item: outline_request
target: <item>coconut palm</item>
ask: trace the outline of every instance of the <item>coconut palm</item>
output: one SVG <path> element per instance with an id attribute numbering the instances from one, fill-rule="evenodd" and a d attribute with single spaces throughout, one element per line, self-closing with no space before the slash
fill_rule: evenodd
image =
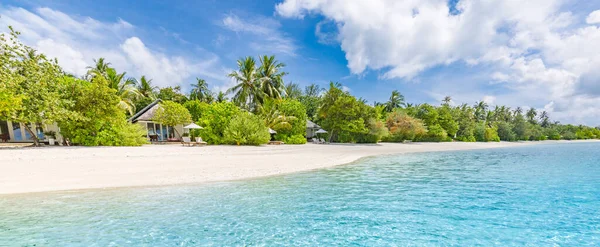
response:
<path id="1" fill-rule="evenodd" d="M 385 104 L 385 109 L 387 112 L 391 112 L 396 108 L 398 108 L 402 106 L 405 106 L 405 99 L 403 95 L 397 90 L 393 90 L 391 95 L 389 99 Z"/>
<path id="2" fill-rule="evenodd" d="M 264 93 L 267 97 L 277 99 L 281 99 L 282 95 L 285 91 L 284 83 L 282 78 L 288 73 L 281 71 L 285 66 L 285 64 L 280 62 L 275 59 L 275 56 L 269 56 L 265 55 L 260 58 L 261 65 L 258 69 L 259 79 L 262 89 Z"/>
<path id="3" fill-rule="evenodd" d="M 152 86 L 152 79 L 148 80 L 145 76 L 141 76 L 140 80 L 136 82 L 136 86 L 137 90 L 140 95 L 140 96 L 154 100 L 156 99 L 156 92 L 159 88 L 156 86 Z"/>
<path id="4" fill-rule="evenodd" d="M 443 100 L 442 101 L 444 105 L 451 105 L 449 104 L 453 101 L 452 100 L 451 96 L 445 96 Z"/>
<path id="5" fill-rule="evenodd" d="M 540 125 L 545 128 L 546 126 L 547 128 L 550 124 L 549 116 L 547 112 L 545 111 L 544 111 L 540 114 L 540 118 L 541 122 Z"/>
<path id="6" fill-rule="evenodd" d="M 116 90 L 117 95 L 119 96 L 121 100 L 118 104 L 119 106 L 130 114 L 133 115 L 135 111 L 135 107 L 134 100 L 140 96 L 140 94 L 136 87 L 136 83 L 135 79 L 131 78 L 125 78 L 126 73 L 117 73 L 115 69 L 109 68 L 106 72 L 106 78 L 109 84 L 109 87 Z"/>
<path id="7" fill-rule="evenodd" d="M 305 87 L 305 89 L 304 94 L 309 97 L 319 97 L 320 95 L 320 94 L 325 90 L 316 84 L 312 84 L 310 85 Z"/>
<path id="8" fill-rule="evenodd" d="M 107 76 L 107 73 L 110 68 L 110 63 L 105 61 L 105 59 L 101 57 L 101 58 L 92 60 L 94 61 L 94 66 L 89 66 L 87 67 L 88 71 L 87 76 L 90 77 L 97 76 L 95 75 Z"/>
<path id="9" fill-rule="evenodd" d="M 228 76 L 234 79 L 238 84 L 227 90 L 226 94 L 232 93 L 233 95 L 232 101 L 239 106 L 247 110 L 253 110 L 262 101 L 264 93 L 259 80 L 259 75 L 256 70 L 256 63 L 253 57 L 247 57 L 237 61 L 238 67 L 238 71 L 231 72 Z"/>
<path id="10" fill-rule="evenodd" d="M 484 121 L 486 118 L 486 113 L 488 106 L 488 104 L 484 101 L 480 101 L 479 103 L 478 101 L 474 107 L 475 109 L 475 115 L 477 120 Z"/>
<path id="11" fill-rule="evenodd" d="M 217 95 L 216 101 L 220 103 L 222 102 L 226 102 L 228 100 L 225 93 L 224 93 L 220 91 Z"/>
<path id="12" fill-rule="evenodd" d="M 300 98 L 302 96 L 302 92 L 299 85 L 295 83 L 291 82 L 289 82 L 285 87 L 285 95 L 287 98 L 296 99 Z"/>
<path id="13" fill-rule="evenodd" d="M 527 111 L 526 115 L 528 120 L 531 124 L 535 124 L 538 122 L 535 119 L 537 115 L 537 112 L 535 108 L 531 108 Z"/>
<path id="14" fill-rule="evenodd" d="M 190 95 L 190 99 L 194 99 L 199 100 L 205 102 L 209 102 L 213 100 L 209 100 L 212 96 L 212 92 L 208 89 L 208 85 L 204 79 L 196 78 L 197 81 L 196 84 L 192 84 L 192 90 Z"/>

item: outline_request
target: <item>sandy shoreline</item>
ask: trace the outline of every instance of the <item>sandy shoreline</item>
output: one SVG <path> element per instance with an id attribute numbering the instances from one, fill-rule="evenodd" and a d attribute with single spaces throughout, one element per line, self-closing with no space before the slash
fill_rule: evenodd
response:
<path id="1" fill-rule="evenodd" d="M 184 147 L 177 145 L 150 145 L 142 147 L 59 147 L 14 149 L 0 150 L 1 159 L 0 168 L 0 194 L 10 194 L 66 190 L 143 186 L 169 185 L 234 180 L 270 176 L 329 167 L 350 163 L 364 157 L 389 154 L 463 150 L 522 146 L 535 144 L 540 142 L 512 143 L 427 143 L 395 144 L 387 143 L 375 145 L 318 145 L 314 144 L 250 147 L 222 146 L 192 147 Z"/>

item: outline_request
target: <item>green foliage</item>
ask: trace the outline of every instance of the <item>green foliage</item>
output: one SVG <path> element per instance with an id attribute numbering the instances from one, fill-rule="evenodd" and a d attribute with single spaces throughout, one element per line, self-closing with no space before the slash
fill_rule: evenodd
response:
<path id="1" fill-rule="evenodd" d="M 125 118 L 125 113 L 117 104 L 120 100 L 115 91 L 117 90 L 109 88 L 107 81 L 102 77 L 96 77 L 90 82 L 70 77 L 62 77 L 60 80 L 60 85 L 64 100 L 71 102 L 67 109 L 73 113 L 66 118 L 58 120 L 57 124 L 61 131 L 61 135 L 77 145 L 92 146 L 138 146 L 147 143 L 145 130 L 140 125 L 128 123 Z"/>
<path id="2" fill-rule="evenodd" d="M 496 128 L 494 127 L 489 127 L 485 129 L 485 141 L 488 142 L 492 141 L 494 142 L 498 142 L 500 141 L 500 137 L 499 136 Z"/>
<path id="3" fill-rule="evenodd" d="M 426 129 L 428 129 L 427 134 L 418 139 L 420 141 L 436 142 L 447 141 L 448 137 L 447 133 L 441 126 L 436 124 L 437 125 L 430 126 Z"/>
<path id="4" fill-rule="evenodd" d="M 418 107 L 416 114 L 416 118 L 422 119 L 426 126 L 433 126 L 438 124 L 438 119 L 439 115 L 437 110 L 434 106 L 427 104 L 423 104 Z"/>
<path id="5" fill-rule="evenodd" d="M 452 117 L 452 109 L 447 105 L 445 105 L 439 108 L 438 109 L 438 113 L 439 113 L 437 122 L 438 122 L 441 127 L 445 130 L 450 137 L 454 137 L 457 133 L 459 129 L 459 124 L 456 120 L 455 122 L 453 115 Z"/>
<path id="6" fill-rule="evenodd" d="M 389 130 L 389 134 L 384 140 L 392 142 L 401 142 L 407 140 L 413 140 L 426 134 L 427 130 L 423 124 L 422 120 L 414 118 L 399 110 L 396 110 L 388 115 L 386 122 L 386 126 Z"/>
<path id="7" fill-rule="evenodd" d="M 210 106 L 210 105 L 206 103 L 199 100 L 190 100 L 183 104 L 183 105 L 188 111 L 191 115 L 191 119 L 195 122 L 202 118 L 203 114 Z"/>
<path id="8" fill-rule="evenodd" d="M 486 132 L 486 128 L 485 124 L 481 123 L 480 123 L 475 126 L 475 128 L 473 134 L 477 142 L 485 142 L 487 141 L 485 136 Z"/>
<path id="9" fill-rule="evenodd" d="M 264 124 L 263 120 L 258 116 L 245 112 L 239 112 L 232 118 L 229 124 L 225 129 L 224 134 L 224 139 L 225 143 L 239 145 L 259 145 L 268 143 L 270 139 L 270 135 L 268 129 Z"/>
<path id="10" fill-rule="evenodd" d="M 276 131 L 277 133 L 274 139 L 289 143 L 288 139 L 293 136 L 304 136 L 305 140 L 307 115 L 303 104 L 293 99 L 284 99 L 282 100 L 266 100 L 260 110 L 260 115 L 265 121 L 266 126 Z"/>
<path id="11" fill-rule="evenodd" d="M 177 87 L 170 87 L 160 88 L 157 97 L 162 100 L 165 101 L 172 101 L 181 104 L 185 103 L 188 100 L 186 96 L 182 93 L 181 94 L 181 90 L 180 86 L 175 86 Z"/>
<path id="12" fill-rule="evenodd" d="M 187 124 L 192 122 L 190 113 L 184 106 L 178 103 L 170 101 L 164 101 L 160 103 L 160 107 L 156 110 L 154 114 L 153 121 L 154 121 L 163 125 L 169 126 L 173 126 Z M 176 127 L 174 129 L 180 137 L 180 132 L 179 134 Z"/>
<path id="13" fill-rule="evenodd" d="M 340 84 L 331 83 L 330 88 L 323 98 L 323 104 L 319 111 L 319 115 L 321 126 L 325 129 L 329 131 L 330 137 L 330 141 L 335 140 L 339 142 L 348 142 L 352 143 L 360 141 L 359 137 L 370 132 L 366 125 L 368 120 L 376 117 L 376 113 L 373 107 L 367 105 L 342 90 Z"/>
<path id="14" fill-rule="evenodd" d="M 61 69 L 58 65 L 56 60 L 48 60 L 44 54 L 38 54 L 36 50 L 21 43 L 18 38 L 19 33 L 10 28 L 10 35 L 0 34 L 0 118 L 13 122 L 32 123 L 51 123 L 61 119 L 70 115 L 66 110 L 66 106 L 70 103 L 63 100 L 59 88 L 58 79 L 63 76 Z M 35 145 L 39 145 L 39 141 L 36 134 L 30 129 L 29 125 L 25 125 L 26 131 L 31 135 L 34 140 Z"/>
<path id="15" fill-rule="evenodd" d="M 505 122 L 498 122 L 496 126 L 497 126 L 497 130 L 500 140 L 505 141 L 516 141 L 516 137 L 517 138 L 515 134 L 512 130 L 512 128 L 509 123 Z"/>
<path id="16" fill-rule="evenodd" d="M 278 133 L 275 137 L 275 139 L 283 141 L 286 144 L 306 144 L 307 140 L 305 136 L 303 135 L 282 136 L 277 136 L 279 135 Z"/>
<path id="17" fill-rule="evenodd" d="M 212 144 L 225 144 L 224 137 L 224 132 L 234 115 L 235 116 L 242 110 L 233 103 L 229 102 L 223 102 L 221 103 L 216 103 L 210 104 L 202 114 L 198 124 L 205 128 L 199 131 L 200 135 L 203 139 L 205 141 Z"/>

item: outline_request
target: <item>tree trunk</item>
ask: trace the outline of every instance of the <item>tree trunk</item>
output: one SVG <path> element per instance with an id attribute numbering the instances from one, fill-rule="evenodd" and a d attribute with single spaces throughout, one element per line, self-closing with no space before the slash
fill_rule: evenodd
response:
<path id="1" fill-rule="evenodd" d="M 328 142 L 331 143 L 335 132 L 336 131 L 332 130 L 330 135 L 328 139 Z"/>
<path id="2" fill-rule="evenodd" d="M 32 137 L 34 142 L 34 146 L 39 147 L 40 145 L 39 140 L 36 133 L 33 132 L 28 124 L 24 124 L 26 130 Z"/>

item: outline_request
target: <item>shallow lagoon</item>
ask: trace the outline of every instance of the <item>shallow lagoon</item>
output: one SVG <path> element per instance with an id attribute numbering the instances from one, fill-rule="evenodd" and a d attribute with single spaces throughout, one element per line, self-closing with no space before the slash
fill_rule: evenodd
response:
<path id="1" fill-rule="evenodd" d="M 349 165 L 316 171 L 259 179 L 198 185 L 115 189 L 0 196 L 0 246 L 283 246 L 325 245 L 330 246 L 366 246 L 412 245 L 417 246 L 464 245 L 600 246 L 600 143 L 570 143 L 566 144 L 546 144 L 514 148 L 372 157 Z"/>

